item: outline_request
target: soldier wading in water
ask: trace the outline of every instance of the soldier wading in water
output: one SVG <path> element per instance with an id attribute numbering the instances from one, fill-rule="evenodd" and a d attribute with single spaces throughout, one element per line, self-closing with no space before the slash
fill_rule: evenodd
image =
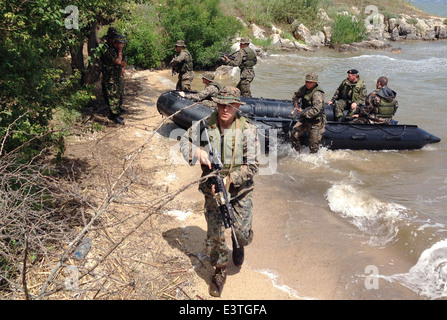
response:
<path id="1" fill-rule="evenodd" d="M 240 92 L 238 88 L 226 86 L 213 99 L 217 104 L 217 109 L 207 118 L 206 122 L 210 143 L 219 156 L 223 165 L 221 172 L 233 209 L 235 218 L 234 227 L 239 248 L 238 249 L 233 238 L 233 251 L 232 256 L 234 265 L 240 267 L 244 260 L 244 247 L 250 244 L 253 238 L 252 221 L 252 196 L 254 185 L 254 176 L 258 171 L 259 164 L 257 157 L 258 144 L 256 127 L 249 123 L 247 119 L 238 113 L 239 106 L 244 103 L 240 101 Z M 212 277 L 209 289 L 210 295 L 220 297 L 226 280 L 229 255 L 228 249 L 225 243 L 225 229 L 218 203 L 215 197 L 215 190 L 214 179 L 208 178 L 199 185 L 199 190 L 205 195 L 205 216 L 207 223 L 206 249 L 209 256 L 211 265 L 215 268 L 215 273 Z M 197 122 L 183 135 L 180 144 L 183 157 L 192 165 L 198 160 L 201 164 L 202 176 L 210 175 L 212 168 L 208 152 L 207 142 L 201 140 L 200 122 Z"/>
<path id="2" fill-rule="evenodd" d="M 241 95 L 245 97 L 252 97 L 250 85 L 253 80 L 255 76 L 253 67 L 257 64 L 257 58 L 256 54 L 254 50 L 250 48 L 250 39 L 247 37 L 240 40 L 240 50 L 233 54 L 235 60 L 230 60 L 227 56 L 223 56 L 224 61 L 223 61 L 226 65 L 240 68 L 240 81 L 236 87 L 241 91 Z"/>
<path id="3" fill-rule="evenodd" d="M 318 83 L 318 75 L 314 73 L 306 74 L 305 81 L 305 85 L 295 92 L 292 98 L 292 102 L 294 106 L 291 116 L 293 119 L 294 112 L 297 111 L 299 116 L 299 120 L 292 129 L 290 137 L 291 142 L 296 151 L 300 152 L 301 144 L 299 138 L 307 132 L 309 133 L 309 148 L 311 153 L 317 153 L 319 149 L 319 142 L 322 138 L 323 134 L 325 130 L 326 120 L 324 101 L 324 92 Z"/>

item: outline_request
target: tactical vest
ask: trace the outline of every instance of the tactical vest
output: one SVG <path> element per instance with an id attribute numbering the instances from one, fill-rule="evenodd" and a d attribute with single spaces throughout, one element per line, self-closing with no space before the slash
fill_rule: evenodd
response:
<path id="1" fill-rule="evenodd" d="M 240 67 L 241 69 L 254 67 L 255 66 L 257 62 L 257 58 L 256 54 L 250 47 L 246 47 L 246 48 L 241 49 L 244 50 L 247 55 L 245 61 L 243 61 Z"/>
<path id="2" fill-rule="evenodd" d="M 302 103 L 302 109 L 305 109 L 313 106 L 312 101 L 312 97 L 314 93 L 314 92 L 319 91 L 323 93 L 324 93 L 324 91 L 318 84 L 313 90 L 306 93 L 303 92 Z M 307 87 L 303 86 L 304 90 L 306 90 L 306 88 Z M 322 108 L 323 110 L 324 112 L 324 108 Z"/>
<path id="3" fill-rule="evenodd" d="M 392 100 L 388 100 L 383 98 L 378 95 L 380 98 L 380 104 L 377 108 L 377 115 L 382 118 L 392 118 L 395 112 L 396 103 L 396 99 L 394 97 Z M 376 92 L 377 92 L 381 89 L 377 89 Z"/>
<path id="4" fill-rule="evenodd" d="M 187 49 L 183 49 L 183 51 L 187 53 L 187 57 L 184 61 L 183 60 L 180 68 L 180 72 L 182 73 L 185 73 L 193 70 L 193 60 L 191 55 Z"/>
<path id="5" fill-rule="evenodd" d="M 222 175 L 225 176 L 230 173 L 230 167 L 232 172 L 233 171 L 239 168 L 243 163 L 243 132 L 247 119 L 239 114 L 236 114 L 236 118 L 229 129 L 225 130 L 224 134 L 222 137 L 218 124 L 218 114 L 216 110 L 209 118 L 208 123 L 209 128 L 208 131 L 212 147 L 220 154 L 223 166 L 222 171 Z M 234 151 L 234 160 L 233 161 L 233 149 Z"/>
<path id="6" fill-rule="evenodd" d="M 304 110 L 308 108 L 311 108 L 313 105 L 312 97 L 315 92 L 318 91 L 322 92 L 324 95 L 324 90 L 318 85 L 310 91 L 306 92 L 307 90 L 306 86 L 301 87 L 298 93 L 298 96 L 302 98 L 302 104 L 301 108 Z M 318 114 L 312 118 L 305 118 L 307 122 L 308 121 L 312 123 L 319 122 L 317 121 L 322 121 L 321 117 L 325 117 L 325 110 L 324 106 L 323 106 Z"/>
<path id="7" fill-rule="evenodd" d="M 349 81 L 345 79 L 342 84 L 342 88 L 339 94 L 339 99 L 348 100 L 349 104 L 356 101 L 360 98 L 360 95 L 364 86 L 364 82 L 361 78 L 355 83 L 354 84 Z"/>

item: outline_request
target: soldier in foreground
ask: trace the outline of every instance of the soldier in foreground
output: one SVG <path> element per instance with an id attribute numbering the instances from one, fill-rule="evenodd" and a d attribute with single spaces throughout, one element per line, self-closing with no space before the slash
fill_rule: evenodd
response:
<path id="1" fill-rule="evenodd" d="M 328 103 L 328 105 L 334 105 L 334 109 L 335 121 L 341 122 L 343 117 L 343 111 L 348 109 L 348 113 L 346 116 L 346 121 L 352 120 L 352 116 L 359 106 L 364 104 L 366 98 L 367 92 L 366 87 L 364 81 L 360 78 L 358 70 L 352 69 L 347 71 L 348 76 L 340 85 L 334 94 L 332 98 Z"/>
<path id="2" fill-rule="evenodd" d="M 174 58 L 171 60 L 170 64 L 172 67 L 173 75 L 178 74 L 178 81 L 176 85 L 176 90 L 191 91 L 191 83 L 194 79 L 193 64 L 193 60 L 191 55 L 187 49 L 184 40 L 178 40 L 175 45 L 176 54 Z"/>
<path id="3" fill-rule="evenodd" d="M 223 63 L 229 66 L 238 67 L 240 68 L 240 80 L 237 86 L 237 88 L 241 91 L 241 95 L 247 97 L 252 97 L 250 85 L 253 80 L 255 76 L 253 67 L 257 64 L 257 57 L 255 52 L 249 47 L 250 43 L 250 39 L 247 37 L 240 40 L 240 50 L 233 55 L 235 59 L 231 60 L 228 56 L 223 56 Z"/>
<path id="4" fill-rule="evenodd" d="M 396 99 L 396 92 L 392 90 L 388 87 L 388 78 L 381 76 L 376 83 L 376 90 L 371 93 L 367 96 L 365 106 L 358 112 L 360 113 L 354 115 L 353 123 L 374 124 L 390 124 L 391 120 L 398 108 L 398 102 Z"/>
<path id="5" fill-rule="evenodd" d="M 291 131 L 290 140 L 295 150 L 299 152 L 301 148 L 300 137 L 307 132 L 309 133 L 309 148 L 311 153 L 317 153 L 319 149 L 319 144 L 325 130 L 326 120 L 324 101 L 324 92 L 318 83 L 318 75 L 314 73 L 310 73 L 305 76 L 305 85 L 295 92 L 292 98 L 294 109 L 291 114 L 292 118 L 295 111 L 297 111 L 299 116 L 299 120 L 295 125 Z"/>
<path id="6" fill-rule="evenodd" d="M 192 165 L 199 160 L 202 170 L 202 177 L 209 175 L 213 168 L 208 150 L 209 145 L 200 138 L 204 136 L 203 132 L 207 130 L 210 143 L 222 162 L 221 176 L 230 199 L 230 203 L 234 214 L 234 232 L 232 236 L 233 248 L 232 258 L 235 266 L 240 267 L 244 260 L 244 247 L 250 244 L 253 238 L 252 221 L 252 197 L 254 186 L 254 176 L 258 170 L 257 150 L 258 146 L 256 127 L 250 124 L 247 119 L 237 112 L 241 103 L 239 89 L 232 87 L 224 87 L 213 100 L 217 103 L 217 110 L 205 121 L 205 129 L 199 130 L 202 122 L 198 122 L 189 129 L 182 138 L 180 144 L 183 157 Z M 211 265 L 215 268 L 215 273 L 212 277 L 209 288 L 210 295 L 220 297 L 226 280 L 229 255 L 228 249 L 225 243 L 225 228 L 221 211 L 221 206 L 217 200 L 215 180 L 209 177 L 199 185 L 199 189 L 205 196 L 205 216 L 207 223 L 206 249 L 209 256 Z"/>
<path id="7" fill-rule="evenodd" d="M 110 42 L 107 43 L 108 47 L 105 53 L 101 57 L 102 69 L 102 88 L 105 101 L 109 109 L 109 118 L 118 124 L 124 125 L 124 121 L 120 115 L 120 113 L 124 111 L 122 107 L 124 90 L 124 73 L 127 63 L 127 59 L 124 51 L 124 47 L 126 43 L 126 39 L 124 35 L 118 34 L 110 34 L 109 36 Z"/>

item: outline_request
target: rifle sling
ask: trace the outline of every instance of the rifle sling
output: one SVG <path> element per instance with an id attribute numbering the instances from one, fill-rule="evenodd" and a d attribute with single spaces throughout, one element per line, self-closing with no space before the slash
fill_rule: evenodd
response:
<path id="1" fill-rule="evenodd" d="M 236 130 L 235 137 L 235 144 L 233 150 L 232 157 L 232 161 L 228 173 L 229 171 L 228 175 L 230 175 L 231 171 L 232 171 L 233 165 L 235 161 L 236 145 L 238 141 L 238 136 L 239 132 L 238 127 L 239 129 L 239 118 L 236 116 L 235 122 L 236 120 L 235 126 Z M 228 183 L 228 186 L 226 185 L 227 192 L 229 195 L 229 191 L 230 183 Z"/>

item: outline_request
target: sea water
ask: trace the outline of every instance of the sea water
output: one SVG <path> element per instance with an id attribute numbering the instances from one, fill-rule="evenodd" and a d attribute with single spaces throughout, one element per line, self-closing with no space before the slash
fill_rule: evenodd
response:
<path id="1" fill-rule="evenodd" d="M 247 251 L 247 263 L 261 272 L 269 272 L 275 275 L 275 282 L 290 289 L 297 298 L 303 297 L 321 299 L 403 299 L 407 298 L 434 299 L 447 297 L 447 115 L 447 41 L 394 43 L 392 47 L 401 47 L 402 54 L 394 54 L 389 50 L 364 50 L 353 54 L 339 53 L 326 48 L 316 52 L 276 53 L 260 60 L 255 69 L 256 77 L 252 85 L 253 97 L 291 99 L 294 91 L 304 84 L 304 77 L 309 72 L 318 72 L 320 83 L 326 94 L 326 101 L 331 98 L 341 81 L 346 78 L 348 69 L 357 68 L 369 91 L 374 91 L 377 77 L 386 76 L 389 80 L 389 87 L 396 91 L 399 105 L 395 118 L 400 124 L 413 124 L 441 138 L 441 143 L 428 145 L 420 150 L 384 151 L 320 150 L 318 154 L 310 154 L 306 147 L 299 155 L 288 144 L 278 145 L 275 172 L 257 176 L 254 204 L 255 220 L 255 235 L 259 234 L 259 241 L 254 241 L 251 249 Z"/>

